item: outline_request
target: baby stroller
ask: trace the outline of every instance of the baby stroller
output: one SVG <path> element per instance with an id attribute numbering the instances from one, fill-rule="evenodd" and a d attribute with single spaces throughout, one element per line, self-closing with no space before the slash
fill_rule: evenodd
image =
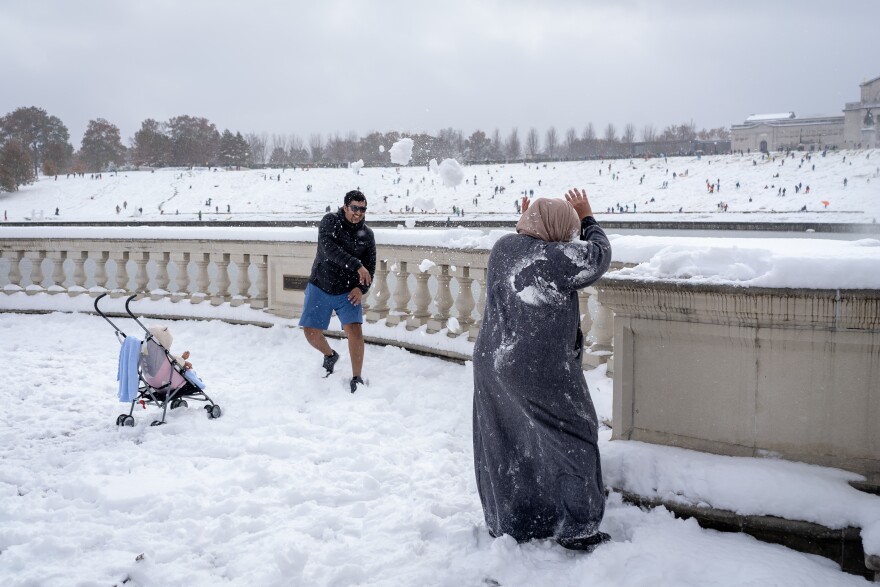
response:
<path id="1" fill-rule="evenodd" d="M 155 405 L 162 408 L 162 419 L 152 421 L 151 426 L 164 425 L 168 408 L 175 409 L 188 406 L 187 399 L 206 402 L 205 409 L 210 420 L 221 417 L 222 410 L 204 391 L 204 385 L 191 370 L 186 370 L 173 359 L 170 353 L 131 311 L 130 303 L 137 295 L 129 296 L 125 303 L 126 313 L 147 333 L 142 343 L 138 338 L 126 336 L 108 317 L 99 307 L 100 300 L 109 294 L 105 293 L 96 298 L 94 304 L 95 310 L 113 327 L 121 345 L 119 377 L 134 377 L 133 369 L 137 372 L 136 393 L 133 386 L 126 391 L 126 398 L 122 396 L 124 384 L 120 386 L 120 401 L 127 401 L 130 397 L 131 407 L 129 414 L 120 414 L 116 421 L 116 426 L 134 426 L 133 412 L 136 404 L 140 404 L 145 410 L 147 405 Z"/>

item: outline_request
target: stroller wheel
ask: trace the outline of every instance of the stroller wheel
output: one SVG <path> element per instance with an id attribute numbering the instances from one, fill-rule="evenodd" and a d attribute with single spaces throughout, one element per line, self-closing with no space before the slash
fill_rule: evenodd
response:
<path id="1" fill-rule="evenodd" d="M 122 425 L 130 427 L 134 427 L 135 421 L 133 417 L 129 415 L 124 415 L 124 417 L 122 421 Z"/>
<path id="2" fill-rule="evenodd" d="M 120 414 L 117 418 L 116 423 L 117 427 L 123 425 L 124 419 L 125 419 L 127 415 L 125 414 Z"/>
<path id="3" fill-rule="evenodd" d="M 166 423 L 163 421 L 154 420 L 151 424 L 151 426 L 158 426 L 163 425 Z"/>
<path id="4" fill-rule="evenodd" d="M 176 409 L 180 407 L 184 407 L 184 408 L 188 407 L 188 403 L 183 399 L 176 399 L 171 402 L 170 407 L 172 410 Z"/>
<path id="5" fill-rule="evenodd" d="M 222 415 L 222 411 L 219 405 L 215 405 L 211 406 L 205 406 L 207 413 L 209 419 L 214 419 L 218 418 Z"/>

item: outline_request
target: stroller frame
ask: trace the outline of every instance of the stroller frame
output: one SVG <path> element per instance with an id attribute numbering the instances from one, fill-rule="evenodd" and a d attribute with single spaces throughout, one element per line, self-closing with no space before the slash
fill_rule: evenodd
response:
<path id="1" fill-rule="evenodd" d="M 120 414 L 116 421 L 116 426 L 134 426 L 133 412 L 136 404 L 140 403 L 145 409 L 147 405 L 155 405 L 162 408 L 162 419 L 152 421 L 151 426 L 165 425 L 166 416 L 169 406 L 172 410 L 182 407 L 187 407 L 188 403 L 184 398 L 208 403 L 204 407 L 210 420 L 218 418 L 223 414 L 221 408 L 202 390 L 190 382 L 185 376 L 185 371 L 172 357 L 169 350 L 162 345 L 130 309 L 130 304 L 139 294 L 134 294 L 127 298 L 125 304 L 126 313 L 147 333 L 142 345 L 151 341 L 163 351 L 172 368 L 183 377 L 186 383 L 178 388 L 171 391 L 171 380 L 164 386 L 160 388 L 153 387 L 146 380 L 139 360 L 137 369 L 139 382 L 137 396 L 131 403 L 129 414 Z M 120 343 L 124 342 L 126 335 L 99 307 L 99 301 L 109 294 L 104 292 L 95 299 L 94 305 L 95 311 L 112 326 Z"/>

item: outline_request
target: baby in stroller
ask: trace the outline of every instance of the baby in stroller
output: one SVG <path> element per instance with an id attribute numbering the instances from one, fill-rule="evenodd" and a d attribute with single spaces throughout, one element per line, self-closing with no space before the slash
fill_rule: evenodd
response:
<path id="1" fill-rule="evenodd" d="M 128 297 L 125 304 L 126 313 L 146 332 L 146 338 L 142 341 L 135 337 L 125 335 L 101 309 L 98 303 L 109 294 L 103 293 L 95 299 L 94 305 L 96 312 L 113 327 L 121 344 L 117 377 L 119 384 L 118 396 L 121 402 L 131 403 L 129 414 L 120 414 L 115 422 L 119 426 L 134 426 L 133 408 L 138 404 L 145 408 L 149 404 L 163 408 L 161 420 L 152 421 L 152 426 L 164 424 L 168 408 L 174 409 L 188 406 L 186 399 L 205 402 L 205 409 L 209 419 L 219 418 L 222 413 L 221 408 L 204 391 L 205 385 L 196 374 L 188 360 L 190 354 L 188 350 L 181 356 L 171 355 L 170 349 L 173 339 L 168 326 L 155 326 L 148 328 L 139 320 L 129 306 L 137 294 Z"/>
<path id="2" fill-rule="evenodd" d="M 180 356 L 170 354 L 173 337 L 169 326 L 152 326 L 147 329 L 153 338 L 148 337 L 142 346 L 141 373 L 148 384 L 154 388 L 156 394 L 166 397 L 170 391 L 176 391 L 175 396 L 188 395 L 199 393 L 205 387 L 192 368 L 192 364 L 187 360 L 190 356 L 189 349 Z M 167 355 L 164 350 L 170 351 Z"/>

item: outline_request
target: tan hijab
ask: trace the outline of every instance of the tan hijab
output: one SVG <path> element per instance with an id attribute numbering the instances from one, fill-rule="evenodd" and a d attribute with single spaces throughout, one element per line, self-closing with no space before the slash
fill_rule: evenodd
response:
<path id="1" fill-rule="evenodd" d="M 571 205 L 564 200 L 540 198 L 530 204 L 527 210 L 521 217 L 516 226 L 517 233 L 523 234 L 549 242 L 564 242 L 571 241 L 577 235 L 580 228 L 580 222 L 577 214 Z"/>

